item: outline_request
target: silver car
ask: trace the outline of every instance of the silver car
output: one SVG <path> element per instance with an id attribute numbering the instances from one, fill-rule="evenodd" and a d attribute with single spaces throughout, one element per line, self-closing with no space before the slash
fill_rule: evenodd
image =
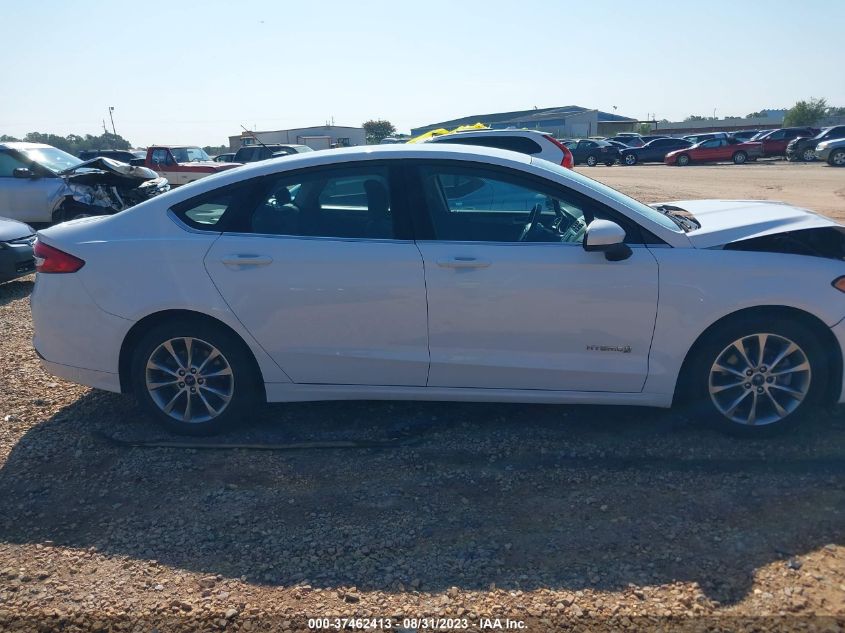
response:
<path id="1" fill-rule="evenodd" d="M 49 145 L 24 142 L 0 143 L 0 215 L 27 223 L 52 223 L 90 215 L 105 215 L 115 213 L 169 189 L 168 182 L 153 171 L 142 166 L 132 166 L 103 157 L 85 161 Z"/>
<path id="2" fill-rule="evenodd" d="M 827 162 L 832 166 L 841 167 L 845 167 L 845 138 L 828 140 L 818 144 L 815 149 L 815 155 L 818 160 L 823 160 Z"/>

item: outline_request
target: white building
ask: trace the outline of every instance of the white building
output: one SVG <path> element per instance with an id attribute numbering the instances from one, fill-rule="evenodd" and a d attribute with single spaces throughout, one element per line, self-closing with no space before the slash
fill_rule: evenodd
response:
<path id="1" fill-rule="evenodd" d="M 250 131 L 229 137 L 229 149 L 234 152 L 242 146 L 259 144 L 258 141 L 265 144 L 297 144 L 306 145 L 316 150 L 336 147 L 357 146 L 366 144 L 365 130 L 359 127 L 328 125 L 271 131 Z"/>

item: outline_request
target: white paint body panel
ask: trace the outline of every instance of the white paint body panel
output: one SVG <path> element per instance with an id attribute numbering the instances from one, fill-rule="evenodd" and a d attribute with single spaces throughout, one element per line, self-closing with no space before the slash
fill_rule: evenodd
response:
<path id="1" fill-rule="evenodd" d="M 296 383 L 321 383 L 425 386 L 429 363 L 426 316 L 426 291 L 421 257 L 415 243 L 389 240 L 350 240 L 223 234 L 206 255 L 206 268 L 233 312 L 291 378 Z M 265 265 L 228 265 L 223 261 L 235 255 L 255 255 L 273 260 Z"/>
<path id="2" fill-rule="evenodd" d="M 621 262 L 608 262 L 603 253 L 588 253 L 576 244 L 529 244 L 419 242 L 425 263 L 428 294 L 431 367 L 428 385 L 435 387 L 455 387 L 640 392 L 648 372 L 648 357 L 657 306 L 658 278 L 656 261 L 647 248 L 636 248 L 631 258 Z M 484 268 L 451 268 L 451 261 L 480 261 Z M 598 347 L 616 347 L 630 351 L 602 350 Z"/>
<path id="3" fill-rule="evenodd" d="M 745 307 L 792 306 L 816 316 L 845 344 L 845 295 L 832 288 L 831 281 L 845 273 L 845 262 L 803 256 L 709 249 L 727 240 L 790 228 L 835 225 L 822 217 L 779 204 L 753 203 L 739 205 L 756 219 L 748 228 L 742 213 L 719 210 L 738 207 L 736 202 L 678 203 L 701 215 L 703 228 L 688 235 L 653 222 L 632 202 L 577 174 L 556 173 L 525 156 L 497 150 L 430 144 L 316 152 L 266 161 L 207 177 L 115 215 L 60 224 L 40 232 L 39 239 L 87 261 L 79 272 L 68 275 L 38 275 L 32 302 L 36 345 L 49 372 L 101 388 L 119 390 L 118 361 L 121 342 L 134 323 L 163 310 L 190 310 L 220 320 L 242 338 L 256 359 L 270 400 L 381 398 L 670 405 L 681 364 L 695 339 L 712 323 Z M 493 164 L 543 177 L 595 198 L 662 238 L 668 246 L 635 248 L 632 259 L 615 263 L 567 244 L 471 244 L 240 236 L 188 230 L 168 211 L 172 205 L 227 184 L 292 169 L 362 160 L 403 158 L 463 160 Z M 220 254 L 267 252 L 275 265 L 259 270 L 233 270 L 219 263 Z M 438 267 L 439 259 L 458 255 L 490 259 L 490 267 L 460 271 Z M 631 352 L 587 351 L 586 345 L 631 347 Z"/>

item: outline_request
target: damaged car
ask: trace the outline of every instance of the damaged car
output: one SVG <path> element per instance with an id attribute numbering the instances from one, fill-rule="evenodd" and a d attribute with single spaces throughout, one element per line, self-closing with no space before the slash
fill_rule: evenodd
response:
<path id="1" fill-rule="evenodd" d="M 812 417 L 815 405 L 844 402 L 843 355 L 845 344 L 845 226 L 804 209 L 769 201 L 689 200 L 647 206 L 579 173 L 535 156 L 464 144 L 422 143 L 313 152 L 239 167 L 113 216 L 68 222 L 39 232 L 35 247 L 38 272 L 32 297 L 35 349 L 48 373 L 108 391 L 134 395 L 145 411 L 175 433 L 210 434 L 253 418 L 255 403 L 316 400 L 393 399 L 667 406 L 684 403 L 701 419 L 737 435 L 763 436 Z"/>
<path id="2" fill-rule="evenodd" d="M 0 143 L 0 215 L 28 223 L 50 224 L 87 216 L 108 215 L 121 211 L 169 190 L 169 182 L 146 167 L 133 166 L 104 157 L 83 161 L 57 148 L 43 144 L 20 142 Z"/>

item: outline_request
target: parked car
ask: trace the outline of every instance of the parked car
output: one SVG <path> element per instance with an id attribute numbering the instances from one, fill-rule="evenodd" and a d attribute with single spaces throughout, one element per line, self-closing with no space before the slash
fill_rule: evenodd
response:
<path id="1" fill-rule="evenodd" d="M 711 133 L 704 133 L 688 135 L 683 136 L 682 138 L 689 141 L 694 144 L 700 143 L 703 141 L 714 139 L 726 139 L 730 136 L 724 132 L 713 132 Z"/>
<path id="2" fill-rule="evenodd" d="M 250 145 L 239 148 L 235 154 L 232 162 L 239 163 L 244 163 L 255 162 L 272 158 L 300 153 L 305 153 L 315 151 L 307 145 L 297 144 L 265 144 L 263 145 Z"/>
<path id="3" fill-rule="evenodd" d="M 317 152 L 249 165 L 194 184 L 117 215 L 66 223 L 40 231 L 35 247 L 38 271 L 32 299 L 35 347 L 45 369 L 54 375 L 109 391 L 134 394 L 144 410 L 176 432 L 207 435 L 250 418 L 255 402 L 342 399 L 466 400 L 671 406 L 673 401 L 695 401 L 699 410 L 726 430 L 755 437 L 795 424 L 817 404 L 844 401 L 842 373 L 845 338 L 845 228 L 827 217 L 777 202 L 701 200 L 646 205 L 550 161 L 487 148 L 428 143 Z"/>
<path id="4" fill-rule="evenodd" d="M 235 154 L 233 151 L 229 153 L 225 153 L 214 156 L 213 159 L 214 162 L 233 162 Z"/>
<path id="5" fill-rule="evenodd" d="M 134 160 L 144 157 L 145 153 L 141 151 L 104 149 L 100 150 L 84 150 L 79 152 L 78 156 L 81 160 L 85 161 L 100 157 L 109 158 L 113 160 L 129 164 Z"/>
<path id="6" fill-rule="evenodd" d="M 570 149 L 552 136 L 539 131 L 529 130 L 512 130 L 476 130 L 450 133 L 433 137 L 425 142 L 437 144 L 458 144 L 503 149 L 538 157 L 548 161 L 571 169 L 574 165 L 574 160 Z"/>
<path id="7" fill-rule="evenodd" d="M 612 144 L 602 140 L 582 139 L 577 141 L 572 140 L 565 143 L 566 147 L 571 151 L 575 165 L 581 164 L 585 164 L 591 167 L 603 162 L 606 166 L 612 166 L 619 158 L 620 150 Z"/>
<path id="8" fill-rule="evenodd" d="M 704 163 L 709 162 L 732 161 L 736 164 L 743 164 L 749 160 L 753 160 L 760 156 L 762 151 L 761 143 L 755 142 L 737 142 L 731 139 L 715 138 L 695 144 L 688 148 L 676 150 L 667 153 L 664 162 L 668 165 L 685 166 L 691 163 Z"/>
<path id="9" fill-rule="evenodd" d="M 618 141 L 616 141 L 612 139 L 606 139 L 606 142 L 620 150 L 623 149 L 630 147 L 630 146 Z"/>
<path id="10" fill-rule="evenodd" d="M 619 133 L 611 139 L 607 139 L 622 143 L 629 147 L 641 147 L 644 143 L 641 135 L 636 133 Z"/>
<path id="11" fill-rule="evenodd" d="M 26 224 L 15 220 L 0 217 L 0 284 L 35 272 L 35 263 L 33 249 L 33 245 L 35 241 L 35 230 Z"/>
<path id="12" fill-rule="evenodd" d="M 817 129 L 808 127 L 789 127 L 769 131 L 756 137 L 754 141 L 762 143 L 762 156 L 766 157 L 775 156 L 784 156 L 786 152 L 786 148 L 789 142 L 798 137 L 811 137 L 815 136 L 820 132 Z"/>
<path id="13" fill-rule="evenodd" d="M 172 187 L 180 186 L 200 179 L 207 176 L 240 166 L 240 163 L 230 163 L 214 162 L 202 148 L 195 146 L 161 145 L 149 146 L 144 160 L 133 161 L 133 165 L 139 164 L 153 170 L 161 176 L 167 179 Z"/>
<path id="14" fill-rule="evenodd" d="M 799 137 L 794 139 L 787 144 L 786 151 L 786 156 L 787 160 L 794 161 L 802 160 L 806 162 L 812 161 L 816 159 L 815 150 L 817 145 L 823 141 L 836 139 L 845 138 L 845 125 L 840 125 L 823 128 L 815 137 Z"/>
<path id="15" fill-rule="evenodd" d="M 657 138 L 638 148 L 627 148 L 620 151 L 620 162 L 626 165 L 631 166 L 641 162 L 664 162 L 667 152 L 690 147 L 694 144 L 684 139 L 672 138 Z"/>
<path id="16" fill-rule="evenodd" d="M 59 222 L 82 216 L 114 213 L 167 191 L 169 187 L 167 180 L 148 169 L 132 166 L 106 158 L 97 158 L 85 161 L 49 145 L 21 142 L 0 143 L 0 215 L 30 223 L 44 223 Z"/>
<path id="17" fill-rule="evenodd" d="M 654 140 L 659 139 L 670 138 L 672 138 L 665 135 L 645 135 L 640 137 L 644 144 L 646 144 Z"/>
<path id="18" fill-rule="evenodd" d="M 760 132 L 759 130 L 740 130 L 742 131 L 731 132 L 729 136 L 741 142 L 753 140 Z"/>
<path id="19" fill-rule="evenodd" d="M 832 166 L 841 167 L 845 167 L 845 139 L 832 139 L 834 140 L 823 141 L 816 146 L 815 153 L 817 159 L 826 161 Z"/>

